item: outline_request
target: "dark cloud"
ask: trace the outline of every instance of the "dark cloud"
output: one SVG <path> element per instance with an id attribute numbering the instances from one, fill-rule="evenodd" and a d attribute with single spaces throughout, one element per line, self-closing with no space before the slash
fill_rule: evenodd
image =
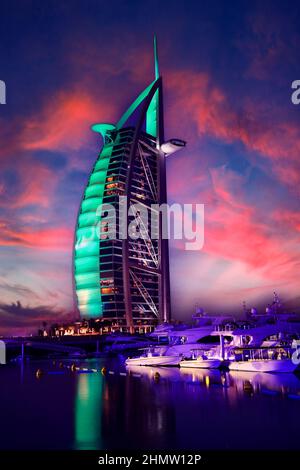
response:
<path id="1" fill-rule="evenodd" d="M 37 299 L 40 299 L 40 297 L 36 292 L 29 288 L 21 284 L 7 283 L 9 282 L 4 281 L 0 281 L 0 289 L 4 291 L 5 292 L 9 292 L 18 295 L 26 296 Z"/>
<path id="2" fill-rule="evenodd" d="M 0 334 L 4 335 L 7 334 L 35 334 L 41 326 L 42 322 L 46 322 L 50 324 L 58 322 L 70 321 L 75 318 L 74 312 L 66 311 L 50 305 L 40 305 L 33 307 L 28 305 L 24 305 L 19 301 L 8 304 L 0 303 L 0 313 L 1 321 Z"/>

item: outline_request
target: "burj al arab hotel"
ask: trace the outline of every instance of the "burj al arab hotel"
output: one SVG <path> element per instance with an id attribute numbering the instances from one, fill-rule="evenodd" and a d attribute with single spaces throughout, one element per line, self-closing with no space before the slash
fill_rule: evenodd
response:
<path id="1" fill-rule="evenodd" d="M 178 139 L 164 140 L 164 126 L 162 78 L 159 72 L 156 41 L 154 37 L 154 54 L 155 78 L 139 95 L 116 124 L 101 123 L 92 125 L 92 130 L 100 134 L 103 141 L 102 149 L 94 165 L 84 192 L 79 209 L 75 233 L 73 260 L 74 288 L 78 311 L 82 317 L 88 319 L 93 318 L 111 325 L 112 330 L 150 332 L 158 323 L 170 320 L 170 293 L 168 240 L 162 237 L 162 214 L 157 215 L 157 236 L 150 237 L 150 227 L 143 223 L 143 236 L 136 239 L 119 237 L 120 227 L 120 198 L 126 205 L 128 210 L 137 203 L 150 210 L 155 205 L 167 203 L 166 178 L 166 156 L 185 146 L 185 142 Z M 115 209 L 114 239 L 110 236 L 109 219 L 109 211 L 99 211 L 99 207 L 107 205 Z M 139 224 L 140 212 L 131 211 L 131 223 Z"/>

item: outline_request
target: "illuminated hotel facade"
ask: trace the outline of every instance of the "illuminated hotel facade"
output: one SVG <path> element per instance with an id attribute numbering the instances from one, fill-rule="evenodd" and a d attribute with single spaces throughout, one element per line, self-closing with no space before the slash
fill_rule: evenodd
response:
<path id="1" fill-rule="evenodd" d="M 160 322 L 170 320 L 170 293 L 168 247 L 168 240 L 162 237 L 162 214 L 152 208 L 167 202 L 165 157 L 186 144 L 182 141 L 174 139 L 165 143 L 164 138 L 162 95 L 162 79 L 159 74 L 156 45 L 154 39 L 155 71 L 155 79 L 138 97 L 127 110 L 116 125 L 110 124 L 94 124 L 91 129 L 101 134 L 103 139 L 103 147 L 91 173 L 80 206 L 76 228 L 73 260 L 74 274 L 74 287 L 78 309 L 82 318 L 102 320 L 114 330 L 147 332 L 151 330 Z M 124 211 L 130 214 L 127 221 L 133 226 L 139 227 L 143 236 L 137 238 L 121 237 L 121 219 Z M 143 221 L 139 210 L 133 209 L 137 204 L 152 214 L 148 222 Z M 111 227 L 113 227 L 115 236 L 111 238 Z M 107 211 L 98 209 L 108 207 Z"/>

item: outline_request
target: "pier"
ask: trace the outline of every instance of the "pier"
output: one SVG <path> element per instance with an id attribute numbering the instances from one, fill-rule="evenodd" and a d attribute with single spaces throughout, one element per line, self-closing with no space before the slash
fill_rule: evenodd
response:
<path id="1" fill-rule="evenodd" d="M 5 343 L 7 352 L 11 350 L 19 349 L 23 360 L 25 356 L 25 347 L 28 351 L 28 348 L 36 350 L 52 352 L 60 353 L 65 354 L 85 354 L 85 349 L 75 346 L 70 346 L 63 344 L 59 344 L 56 342 L 47 340 L 41 341 L 40 339 L 16 338 L 6 338 L 1 340 Z"/>

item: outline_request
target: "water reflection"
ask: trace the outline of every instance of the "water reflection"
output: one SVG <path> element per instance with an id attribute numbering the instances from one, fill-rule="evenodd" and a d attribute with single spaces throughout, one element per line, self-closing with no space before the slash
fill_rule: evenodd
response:
<path id="1" fill-rule="evenodd" d="M 0 380 L 6 386 L 0 387 L 0 409 L 2 432 L 0 443 L 2 449 L 14 448 L 43 449 L 189 449 L 295 449 L 299 448 L 298 435 L 300 408 L 300 381 L 298 376 L 291 374 L 263 374 L 247 372 L 221 372 L 217 370 L 141 367 L 126 369 L 120 360 L 104 358 L 84 361 L 79 366 L 97 371 L 89 373 L 71 372 L 70 367 L 62 368 L 47 361 L 8 365 L 0 369 Z M 100 371 L 104 365 L 115 374 L 102 375 Z M 36 368 L 41 368 L 44 372 L 40 378 L 36 378 Z M 20 374 L 23 379 L 20 384 Z"/>
<path id="2" fill-rule="evenodd" d="M 102 410 L 103 377 L 100 373 L 84 373 L 78 374 L 77 383 L 77 389 L 75 401 L 75 442 L 74 447 L 79 450 L 90 449 L 95 449 L 102 448 L 101 424 Z"/>
<path id="3" fill-rule="evenodd" d="M 145 439 L 148 444 L 144 444 L 144 449 L 151 445 L 151 448 L 168 448 L 171 442 L 176 442 L 175 410 L 172 401 L 169 397 L 170 391 L 171 381 L 166 381 L 158 387 L 152 380 L 151 370 L 147 371 L 151 380 L 145 380 L 138 369 L 124 376 L 118 373 L 106 376 L 104 388 L 103 399 L 102 427 L 104 440 L 107 447 L 120 449 L 123 448 L 141 448 L 141 439 Z M 167 379 L 168 373 L 167 369 L 163 373 Z"/>
<path id="4" fill-rule="evenodd" d="M 233 387 L 234 385 L 238 392 L 244 392 L 248 389 L 252 388 L 253 393 L 258 393 L 273 392 L 276 394 L 289 397 L 292 395 L 299 396 L 300 400 L 300 383 L 299 376 L 290 373 L 282 374 L 261 373 L 251 372 L 244 372 L 232 371 L 228 374 Z"/>
<path id="5" fill-rule="evenodd" d="M 190 383 L 195 384 L 202 385 L 207 388 L 220 386 L 226 388 L 232 388 L 236 394 L 243 393 L 263 393 L 267 391 L 277 393 L 289 397 L 293 394 L 293 398 L 300 395 L 300 376 L 291 373 L 279 374 L 251 372 L 230 371 L 230 372 L 221 371 L 214 369 L 176 368 L 152 367 L 145 367 L 131 366 L 127 368 L 128 373 L 135 374 L 151 380 L 155 380 L 158 373 L 160 380 L 170 380 L 174 382 Z"/>
<path id="6" fill-rule="evenodd" d="M 300 378 L 293 374 L 278 374 L 247 372 L 222 372 L 218 370 L 147 367 L 130 366 L 124 371 L 119 362 L 112 362 L 106 375 L 102 375 L 99 371 L 95 373 L 77 375 L 77 390 L 75 400 L 75 439 L 74 448 L 79 449 L 105 449 L 180 448 L 198 446 L 203 443 L 204 448 L 223 448 L 262 447 L 268 443 L 257 440 L 260 434 L 254 431 L 249 441 L 244 443 L 242 431 L 244 424 L 239 421 L 241 414 L 248 427 L 255 429 L 260 419 L 267 421 L 277 416 L 277 420 L 271 425 L 277 427 L 291 425 L 296 416 L 293 410 L 294 405 L 299 406 L 295 399 L 300 399 Z M 288 435 L 280 444 L 286 447 L 293 444 Z M 276 402 L 270 400 L 267 407 L 264 398 L 266 394 L 276 398 Z M 288 408 L 278 398 L 284 399 L 294 398 Z M 223 430 L 219 434 L 216 442 L 216 429 Z M 271 441 L 267 444 L 276 447 L 275 442 Z M 249 400 L 257 398 L 254 402 Z"/>

